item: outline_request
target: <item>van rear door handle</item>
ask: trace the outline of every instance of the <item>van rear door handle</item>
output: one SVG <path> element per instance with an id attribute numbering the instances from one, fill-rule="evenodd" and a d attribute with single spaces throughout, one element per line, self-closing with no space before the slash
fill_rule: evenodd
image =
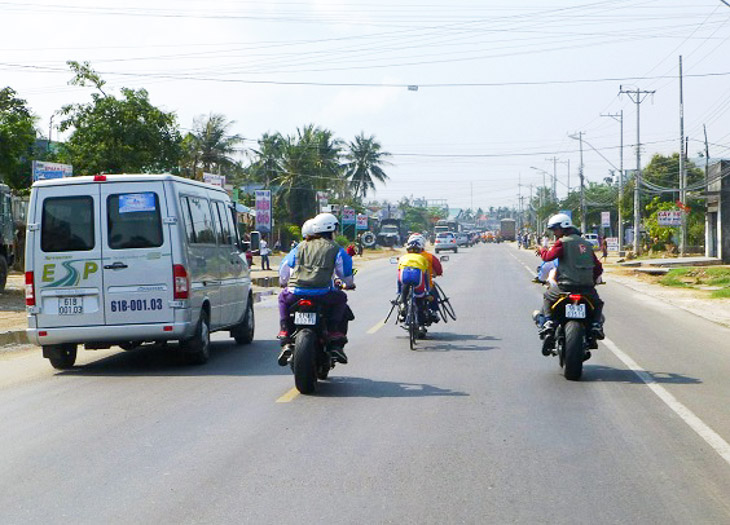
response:
<path id="1" fill-rule="evenodd" d="M 124 263 L 120 262 L 116 262 L 110 265 L 104 265 L 104 269 L 106 269 L 115 270 L 128 268 L 128 265 Z"/>

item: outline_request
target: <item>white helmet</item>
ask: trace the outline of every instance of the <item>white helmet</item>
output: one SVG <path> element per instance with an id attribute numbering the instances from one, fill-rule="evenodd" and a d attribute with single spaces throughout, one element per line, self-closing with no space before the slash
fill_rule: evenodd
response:
<path id="1" fill-rule="evenodd" d="M 331 232 L 335 232 L 337 229 L 339 224 L 337 219 L 332 213 L 320 213 L 311 220 L 311 234 L 317 234 Z"/>
<path id="2" fill-rule="evenodd" d="M 302 236 L 306 238 L 307 237 L 313 235 L 312 226 L 313 219 L 307 219 L 303 224 L 301 228 L 301 232 Z"/>
<path id="3" fill-rule="evenodd" d="M 407 248 L 419 248 L 422 252 L 425 248 L 426 241 L 422 234 L 414 233 L 408 239 L 406 244 Z"/>
<path id="4" fill-rule="evenodd" d="M 549 218 L 547 225 L 547 228 L 552 230 L 554 228 L 558 227 L 564 229 L 574 228 L 570 217 L 566 214 L 562 213 L 559 213 Z"/>

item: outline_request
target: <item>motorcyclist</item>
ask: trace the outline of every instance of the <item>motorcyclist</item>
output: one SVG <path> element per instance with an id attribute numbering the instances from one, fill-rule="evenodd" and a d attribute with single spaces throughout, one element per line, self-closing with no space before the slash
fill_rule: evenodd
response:
<path id="1" fill-rule="evenodd" d="M 279 296 L 280 331 L 278 335 L 283 348 L 279 358 L 279 364 L 286 365 L 291 354 L 291 334 L 293 330 L 288 314 L 289 307 L 303 297 L 317 297 L 318 301 L 329 306 L 328 317 L 328 329 L 330 341 L 330 351 L 338 362 L 345 364 L 349 361 L 343 348 L 347 341 L 347 295 L 335 285 L 334 276 L 340 279 L 346 289 L 354 289 L 352 258 L 338 245 L 333 240 L 333 233 L 337 231 L 338 222 L 335 216 L 329 213 L 321 213 L 303 225 L 302 232 L 306 239 L 297 245 L 283 260 L 279 269 L 280 283 L 284 288 Z"/>
<path id="2" fill-rule="evenodd" d="M 443 271 L 439 258 L 425 251 L 426 241 L 422 234 L 416 233 L 410 236 L 406 242 L 407 254 L 399 258 L 398 275 L 398 292 L 401 296 L 401 306 L 405 303 L 404 295 L 406 288 L 402 284 L 415 284 L 415 294 L 420 297 L 427 297 L 428 312 L 430 322 L 439 321 L 438 308 L 438 296 L 433 283 L 433 277 L 442 275 Z"/>
<path id="3" fill-rule="evenodd" d="M 543 313 L 544 322 L 540 330 L 541 338 L 552 337 L 554 330 L 553 322 L 550 316 L 552 306 L 562 293 L 569 292 L 583 293 L 594 306 L 591 327 L 592 336 L 599 340 L 604 338 L 602 313 L 603 303 L 595 289 L 595 285 L 603 271 L 602 265 L 594 253 L 592 244 L 581 237 L 579 231 L 572 223 L 571 219 L 568 215 L 560 213 L 551 217 L 548 221 L 547 228 L 555 234 L 556 240 L 551 248 L 538 247 L 536 252 L 544 262 L 558 260 L 556 286 L 550 286 L 544 294 Z"/>

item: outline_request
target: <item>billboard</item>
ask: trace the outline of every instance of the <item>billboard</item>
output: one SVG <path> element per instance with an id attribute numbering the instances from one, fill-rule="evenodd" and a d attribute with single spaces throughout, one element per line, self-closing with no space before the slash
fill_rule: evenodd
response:
<path id="1" fill-rule="evenodd" d="M 203 182 L 206 183 L 223 188 L 224 188 L 226 181 L 225 176 L 207 173 L 203 173 Z"/>
<path id="2" fill-rule="evenodd" d="M 601 226 L 604 227 L 610 227 L 611 225 L 611 215 L 609 211 L 605 211 L 601 212 Z"/>
<path id="3" fill-rule="evenodd" d="M 57 163 L 38 161 L 33 160 L 32 163 L 32 180 L 34 181 L 60 178 L 73 176 L 73 169 L 71 165 Z"/>
<path id="4" fill-rule="evenodd" d="M 271 194 L 270 190 L 255 190 L 255 229 L 261 232 L 267 233 L 271 233 L 271 220 L 272 216 L 271 203 Z"/>
<path id="5" fill-rule="evenodd" d="M 345 207 L 342 211 L 342 225 L 351 225 L 356 224 L 356 215 L 357 215 L 355 210 L 351 208 Z"/>
<path id="6" fill-rule="evenodd" d="M 317 191 L 316 196 L 318 204 L 318 208 L 320 212 L 324 212 L 325 209 L 328 205 L 328 196 L 326 192 L 321 191 Z"/>
<path id="7" fill-rule="evenodd" d="M 356 229 L 359 230 L 367 230 L 368 228 L 368 216 L 364 214 L 357 214 L 356 223 Z"/>
<path id="8" fill-rule="evenodd" d="M 682 212 L 677 210 L 675 211 L 658 211 L 657 214 L 658 226 L 667 226 L 672 227 L 681 226 L 681 216 Z"/>

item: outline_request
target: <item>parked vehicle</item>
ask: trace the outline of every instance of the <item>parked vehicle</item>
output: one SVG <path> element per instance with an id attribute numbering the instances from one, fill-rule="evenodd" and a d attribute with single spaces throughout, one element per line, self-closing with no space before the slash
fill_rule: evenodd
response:
<path id="1" fill-rule="evenodd" d="M 450 250 L 457 254 L 458 251 L 458 247 L 456 242 L 456 238 L 454 234 L 450 232 L 437 233 L 434 243 L 434 249 L 437 254 L 445 250 Z"/>
<path id="2" fill-rule="evenodd" d="M 514 241 L 516 238 L 516 220 L 512 219 L 505 218 L 500 220 L 500 235 L 502 240 L 509 241 Z"/>
<path id="3" fill-rule="evenodd" d="M 599 245 L 599 238 L 597 234 L 593 233 L 586 233 L 581 236 L 594 246 L 594 247 L 598 247 Z"/>
<path id="4" fill-rule="evenodd" d="M 9 187 L 4 184 L 0 184 L 0 291 L 4 291 L 7 280 L 9 269 L 15 261 L 16 254 L 15 245 L 15 218 L 13 213 L 12 198 Z"/>
<path id="5" fill-rule="evenodd" d="M 407 237 L 407 231 L 405 231 L 403 222 L 399 219 L 383 219 L 377 237 L 377 242 L 382 246 L 393 247 L 391 246 L 402 245 Z"/>
<path id="6" fill-rule="evenodd" d="M 237 232 L 234 207 L 224 190 L 210 185 L 169 175 L 98 175 L 41 181 L 33 184 L 29 207 L 26 244 L 26 300 L 29 326 L 27 332 L 30 341 L 43 347 L 43 354 L 55 368 L 64 369 L 74 366 L 78 344 L 92 350 L 118 344 L 126 349 L 148 342 L 180 341 L 179 347 L 190 363 L 204 363 L 209 359 L 210 332 L 227 329 L 239 344 L 251 343 L 254 335 L 254 316 L 250 274 Z"/>

